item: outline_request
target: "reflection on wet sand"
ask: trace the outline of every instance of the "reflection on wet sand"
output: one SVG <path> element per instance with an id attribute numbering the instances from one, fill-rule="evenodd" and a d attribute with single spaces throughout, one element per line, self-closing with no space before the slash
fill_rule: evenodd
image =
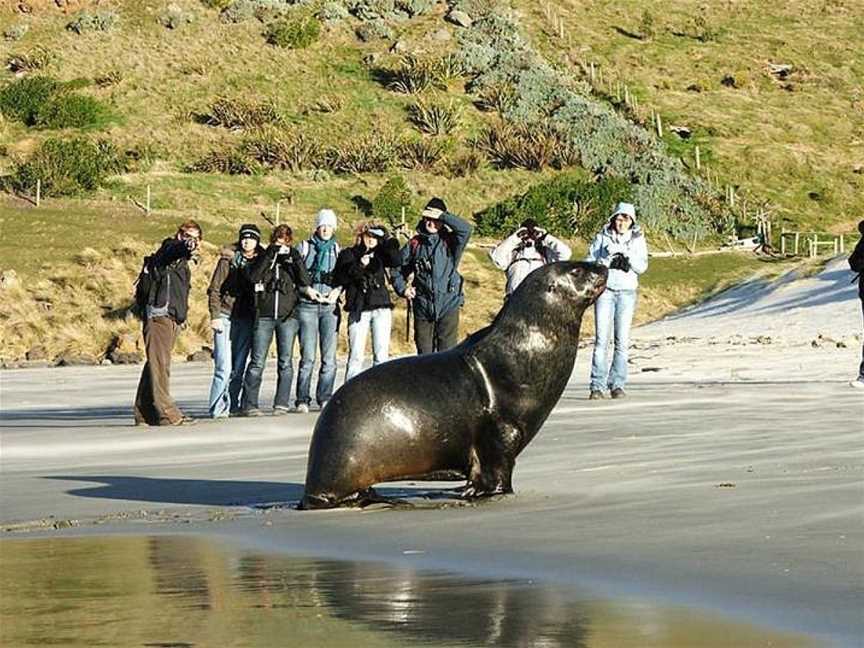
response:
<path id="1" fill-rule="evenodd" d="M 72 646 L 230 646 L 379 647 L 401 646 L 604 647 L 783 646 L 792 647 L 814 645 L 807 638 L 765 631 L 679 609 L 663 608 L 644 601 L 603 601 L 578 597 L 573 591 L 520 581 L 464 579 L 458 576 L 376 564 L 303 559 L 239 552 L 193 537 L 161 536 L 0 541 L 0 646 L 57 645 Z"/>

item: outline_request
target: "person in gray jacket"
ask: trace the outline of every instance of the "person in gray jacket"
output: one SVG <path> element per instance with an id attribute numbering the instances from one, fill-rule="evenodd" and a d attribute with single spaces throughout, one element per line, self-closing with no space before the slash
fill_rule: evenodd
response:
<path id="1" fill-rule="evenodd" d="M 637 300 L 638 276 L 647 271 L 648 257 L 646 240 L 636 221 L 635 206 L 621 201 L 616 207 L 608 222 L 592 241 L 586 261 L 602 264 L 609 268 L 606 289 L 595 302 L 595 343 L 592 360 L 589 398 L 593 400 L 605 398 L 608 385 L 612 399 L 625 397 L 624 388 L 628 374 L 628 353 L 630 330 Z M 607 361 L 607 346 L 614 333 L 614 351 L 610 370 Z"/>
<path id="2" fill-rule="evenodd" d="M 400 251 L 401 267 L 392 273 L 393 286 L 398 294 L 408 299 L 415 318 L 415 343 L 418 354 L 423 354 L 446 350 L 456 345 L 458 341 L 459 310 L 464 303 L 463 280 L 457 269 L 472 231 L 472 225 L 448 211 L 444 201 L 438 198 L 432 198 L 422 211 L 422 220 L 418 223 L 417 232 Z"/>
<path id="3" fill-rule="evenodd" d="M 510 296 L 527 276 L 534 270 L 546 264 L 570 259 L 572 252 L 570 247 L 537 225 L 535 219 L 526 219 L 516 231 L 504 240 L 490 252 L 490 257 L 498 268 L 505 271 L 507 277 L 506 296 Z"/>

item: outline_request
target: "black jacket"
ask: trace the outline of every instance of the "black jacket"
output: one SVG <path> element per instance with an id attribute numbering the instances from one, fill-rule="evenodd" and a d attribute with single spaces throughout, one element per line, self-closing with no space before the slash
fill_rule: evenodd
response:
<path id="1" fill-rule="evenodd" d="M 272 243 L 264 253 L 259 255 L 247 268 L 248 275 L 254 291 L 256 317 L 268 317 L 283 320 L 290 317 L 298 300 L 298 288 L 310 286 L 311 281 L 303 261 L 297 250 L 289 247 L 287 253 L 279 254 L 280 246 Z"/>
<path id="2" fill-rule="evenodd" d="M 387 287 L 387 275 L 385 269 L 400 266 L 399 246 L 396 238 L 389 238 L 382 241 L 374 248 L 372 258 L 367 266 L 362 266 L 361 259 L 369 250 L 361 243 L 350 248 L 344 249 L 339 253 L 333 275 L 335 284 L 345 288 L 346 296 L 346 310 L 350 313 L 358 314 L 362 312 L 379 308 L 394 308 Z"/>
<path id="3" fill-rule="evenodd" d="M 188 262 L 192 254 L 184 242 L 175 238 L 168 238 L 163 241 L 158 251 L 153 255 L 151 263 L 159 271 L 160 277 L 155 297 L 148 309 L 148 316 L 153 317 L 166 315 L 181 325 L 187 319 L 188 311 L 188 302 L 191 280 L 191 273 Z"/>
<path id="4" fill-rule="evenodd" d="M 258 257 L 247 260 L 235 244 L 223 248 L 213 274 L 208 290 L 208 302 L 211 319 L 215 319 L 222 315 L 228 315 L 233 319 L 252 319 L 255 315 L 255 308 L 253 287 L 248 275 L 243 269 Z M 256 251 L 256 255 L 262 255 L 265 250 L 259 245 Z"/>

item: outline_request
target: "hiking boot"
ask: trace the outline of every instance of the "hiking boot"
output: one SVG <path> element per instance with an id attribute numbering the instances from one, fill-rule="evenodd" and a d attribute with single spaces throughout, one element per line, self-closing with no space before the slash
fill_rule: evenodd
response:
<path id="1" fill-rule="evenodd" d="M 295 411 L 300 414 L 305 414 L 309 412 L 309 405 L 305 403 L 302 403 L 298 404 Z"/>
<path id="2" fill-rule="evenodd" d="M 615 388 L 611 390 L 610 395 L 612 399 L 618 399 L 626 397 L 626 394 L 623 388 Z"/>
<path id="3" fill-rule="evenodd" d="M 258 417 L 263 416 L 263 412 L 257 408 L 249 408 L 241 411 L 240 415 L 246 417 Z"/>
<path id="4" fill-rule="evenodd" d="M 292 411 L 290 407 L 282 406 L 274 406 L 273 412 L 273 416 L 281 416 L 289 414 Z"/>
<path id="5" fill-rule="evenodd" d="M 606 396 L 604 392 L 597 390 L 591 390 L 588 399 L 591 400 L 602 400 L 606 398 Z"/>

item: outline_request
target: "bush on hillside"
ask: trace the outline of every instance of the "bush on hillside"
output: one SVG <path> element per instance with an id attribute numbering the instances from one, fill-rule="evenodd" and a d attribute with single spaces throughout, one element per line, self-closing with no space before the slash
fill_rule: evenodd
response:
<path id="1" fill-rule="evenodd" d="M 405 209 L 405 219 L 407 223 L 413 223 L 418 215 L 413 205 L 414 195 L 402 175 L 394 175 L 389 178 L 381 188 L 372 201 L 372 214 L 376 219 L 384 220 L 394 227 L 402 222 L 402 210 Z"/>
<path id="2" fill-rule="evenodd" d="M 272 45 L 289 49 L 303 49 L 317 41 L 320 35 L 320 22 L 313 16 L 308 16 L 282 19 L 272 23 L 265 29 L 264 35 L 267 42 Z"/>
<path id="3" fill-rule="evenodd" d="M 89 31 L 98 31 L 102 32 L 109 31 L 117 25 L 119 18 L 116 12 L 107 10 L 103 11 L 93 12 L 84 11 L 78 14 L 74 20 L 66 25 L 66 29 L 74 32 L 79 35 Z"/>
<path id="4" fill-rule="evenodd" d="M 77 128 L 94 128 L 102 126 L 110 120 L 112 116 L 109 108 L 93 97 L 64 92 L 55 93 L 46 103 L 40 107 L 37 116 L 37 126 L 50 129 Z"/>
<path id="5" fill-rule="evenodd" d="M 238 97 L 232 98 L 220 97 L 210 107 L 208 113 L 196 115 L 197 120 L 210 126 L 226 128 L 230 130 L 240 130 L 276 124 L 281 124 L 284 120 L 272 101 L 259 101 Z"/>
<path id="6" fill-rule="evenodd" d="M 395 0 L 396 9 L 403 11 L 411 17 L 428 13 L 434 8 L 434 0 Z"/>
<path id="7" fill-rule="evenodd" d="M 62 86 L 62 83 L 50 77 L 36 76 L 20 78 L 5 85 L 0 91 L 0 112 L 8 119 L 21 122 L 28 126 L 34 126 L 37 122 L 37 117 L 40 110 Z"/>
<path id="8" fill-rule="evenodd" d="M 221 11 L 230 5 L 232 0 L 200 0 L 202 5 L 208 8 L 217 10 Z"/>
<path id="9" fill-rule="evenodd" d="M 62 196 L 83 194 L 94 190 L 101 186 L 108 176 L 122 172 L 126 169 L 126 159 L 111 143 L 105 140 L 93 141 L 81 138 L 71 139 L 48 139 L 40 147 L 26 162 L 18 164 L 11 178 L 11 185 L 14 190 L 21 193 L 34 193 L 37 181 L 41 181 L 41 190 L 43 196 Z"/>
<path id="10" fill-rule="evenodd" d="M 448 148 L 446 143 L 439 140 L 427 138 L 412 138 L 403 140 L 399 145 L 398 154 L 399 163 L 405 168 L 426 171 L 430 171 L 441 161 L 445 158 Z"/>
<path id="11" fill-rule="evenodd" d="M 285 15 L 292 7 L 292 3 L 285 0 L 233 0 L 221 11 L 220 18 L 223 22 L 238 23 L 255 18 L 263 22 Z"/>
<path id="12" fill-rule="evenodd" d="M 341 20 L 349 16 L 349 12 L 343 3 L 335 1 L 329 1 L 323 3 L 316 14 L 319 20 L 326 21 L 334 21 Z"/>
<path id="13" fill-rule="evenodd" d="M 474 174 L 484 165 L 485 157 L 473 147 L 463 151 L 458 152 L 450 157 L 446 164 L 446 172 L 449 177 L 466 177 Z"/>
<path id="14" fill-rule="evenodd" d="M 201 158 L 188 165 L 185 170 L 192 173 L 220 173 L 232 175 L 257 175 L 263 171 L 260 164 L 235 146 L 223 149 L 212 151 Z"/>
<path id="15" fill-rule="evenodd" d="M 179 29 L 186 25 L 191 24 L 194 20 L 194 15 L 184 10 L 176 4 L 170 4 L 165 11 L 160 14 L 157 20 L 164 27 L 171 30 Z"/>
<path id="16" fill-rule="evenodd" d="M 240 156 L 253 160 L 264 167 L 271 169 L 282 169 L 296 173 L 300 171 L 314 169 L 321 163 L 320 145 L 315 139 L 300 131 L 270 127 L 265 127 L 254 131 L 244 138 L 239 147 Z"/>
<path id="17" fill-rule="evenodd" d="M 73 128 L 93 128 L 105 124 L 112 116 L 108 107 L 93 97 L 75 94 L 72 90 L 87 85 L 89 81 L 81 79 L 63 83 L 49 77 L 36 76 L 17 79 L 0 89 L 0 112 L 9 119 L 22 122 L 26 125 L 52 129 Z"/>
<path id="18" fill-rule="evenodd" d="M 56 58 L 56 55 L 46 47 L 42 46 L 38 46 L 27 52 L 11 54 L 6 60 L 6 65 L 9 70 L 14 73 L 25 72 L 31 72 L 44 69 L 50 65 Z"/>
<path id="19" fill-rule="evenodd" d="M 548 121 L 528 124 L 513 124 L 506 122 L 485 127 L 472 144 L 487 157 L 493 166 L 500 169 L 521 168 L 528 170 L 540 170 L 549 166 L 559 169 L 579 164 L 579 155 L 564 133 Z"/>
<path id="20" fill-rule="evenodd" d="M 420 99 L 408 108 L 410 120 L 421 132 L 433 135 L 443 135 L 452 133 L 461 124 L 461 109 L 452 100 L 447 103 L 425 101 Z"/>
<path id="21" fill-rule="evenodd" d="M 4 39 L 10 41 L 16 41 L 22 38 L 26 34 L 30 27 L 25 23 L 18 23 L 10 26 L 4 29 L 3 34 Z"/>
<path id="22" fill-rule="evenodd" d="M 382 19 L 375 19 L 361 23 L 356 29 L 355 33 L 360 40 L 364 42 L 369 42 L 375 40 L 391 40 L 395 35 L 392 28 Z"/>
<path id="23" fill-rule="evenodd" d="M 393 167 L 398 160 L 399 150 L 399 141 L 392 135 L 383 132 L 359 136 L 340 144 L 329 147 L 325 152 L 324 161 L 326 167 L 336 173 L 379 173 L 384 172 Z"/>
<path id="24" fill-rule="evenodd" d="M 349 10 L 358 18 L 363 21 L 383 20 L 391 17 L 396 8 L 396 4 L 395 0 L 349 0 L 348 5 Z"/>
<path id="25" fill-rule="evenodd" d="M 427 57 L 420 57 L 409 54 L 401 58 L 397 67 L 385 71 L 386 84 L 389 89 L 403 94 L 416 94 L 432 87 L 446 88 L 442 78 L 439 59 Z"/>
<path id="26" fill-rule="evenodd" d="M 587 239 L 599 230 L 618 201 L 632 199 L 632 192 L 629 183 L 620 178 L 608 178 L 596 181 L 587 178 L 581 173 L 565 173 L 545 182 L 535 184 L 522 195 L 513 197 L 475 214 L 476 231 L 479 235 L 501 237 L 509 235 L 526 219 L 532 218 L 542 227 L 556 235 L 567 237 L 577 235 Z"/>

